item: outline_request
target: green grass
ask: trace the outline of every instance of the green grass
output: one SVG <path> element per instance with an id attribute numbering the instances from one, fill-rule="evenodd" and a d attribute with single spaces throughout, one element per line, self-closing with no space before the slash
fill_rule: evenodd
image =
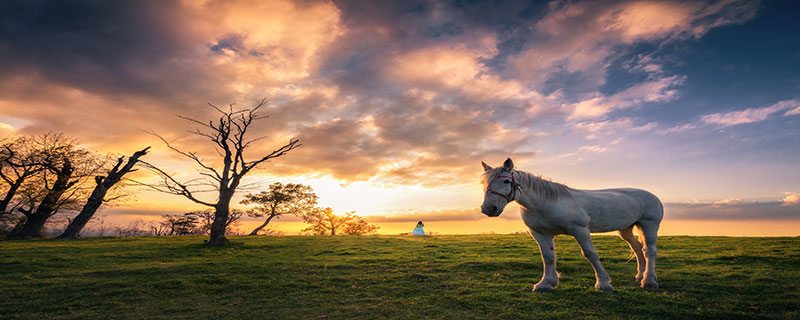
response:
<path id="1" fill-rule="evenodd" d="M 663 237 L 659 239 L 659 290 L 649 291 L 639 288 L 634 280 L 636 260 L 628 261 L 629 250 L 623 241 L 613 236 L 595 236 L 595 245 L 617 291 L 610 294 L 595 291 L 592 268 L 580 255 L 576 242 L 562 235 L 556 241 L 561 283 L 554 293 L 532 294 L 531 286 L 541 278 L 542 267 L 535 241 L 526 235 L 441 236 L 232 237 L 232 246 L 204 247 L 201 237 L 99 238 L 70 241 L 52 239 L 25 241 L 0 241 L 0 319 L 171 319 L 266 318 L 270 319 L 365 318 L 523 319 L 628 318 L 737 318 L 799 319 L 800 311 L 800 238 Z"/>

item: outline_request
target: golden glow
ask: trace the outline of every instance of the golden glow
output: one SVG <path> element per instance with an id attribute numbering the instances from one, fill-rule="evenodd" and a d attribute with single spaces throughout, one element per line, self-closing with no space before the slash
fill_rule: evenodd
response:
<path id="1" fill-rule="evenodd" d="M 454 208 L 458 209 L 477 208 L 482 200 L 481 186 L 477 183 L 467 185 L 444 185 L 433 188 L 414 185 L 382 185 L 376 182 L 365 181 L 348 183 L 331 177 L 316 177 L 312 176 L 276 178 L 269 179 L 265 176 L 260 176 L 267 181 L 276 181 L 301 183 L 311 186 L 319 197 L 319 206 L 326 207 L 332 207 L 338 213 L 349 211 L 356 211 L 356 214 L 367 217 L 377 215 L 386 216 L 427 212 L 431 211 Z"/>
<path id="2" fill-rule="evenodd" d="M 697 236 L 800 236 L 800 220 L 678 220 L 665 219 L 662 224 L 658 234 L 662 236 L 684 235 Z M 516 232 L 527 232 L 527 228 L 521 220 L 514 220 L 484 217 L 476 220 L 460 221 L 424 221 L 424 217 L 420 217 L 425 223 L 425 232 L 437 234 L 478 234 L 485 233 L 508 234 Z M 269 228 L 279 231 L 286 235 L 298 235 L 307 225 L 293 216 L 275 220 L 270 223 Z M 413 219 L 408 221 L 372 223 L 381 226 L 377 234 L 394 235 L 411 232 L 418 221 Z M 141 219 L 147 223 L 158 221 L 160 217 L 155 215 L 117 214 L 107 215 L 106 225 L 124 226 L 132 221 Z M 247 218 L 238 225 L 238 233 L 248 233 L 264 221 Z M 616 235 L 615 231 L 603 235 Z"/>

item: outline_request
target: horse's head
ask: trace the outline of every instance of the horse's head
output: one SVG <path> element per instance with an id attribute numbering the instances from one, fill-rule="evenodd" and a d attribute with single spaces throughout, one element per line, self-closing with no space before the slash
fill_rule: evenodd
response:
<path id="1" fill-rule="evenodd" d="M 514 165 L 512 160 L 509 158 L 504 162 L 502 167 L 494 168 L 481 161 L 481 163 L 485 171 L 482 177 L 482 183 L 485 191 L 484 200 L 481 207 L 481 212 L 491 217 L 499 216 L 503 211 L 506 205 L 515 199 L 519 185 L 514 176 Z"/>

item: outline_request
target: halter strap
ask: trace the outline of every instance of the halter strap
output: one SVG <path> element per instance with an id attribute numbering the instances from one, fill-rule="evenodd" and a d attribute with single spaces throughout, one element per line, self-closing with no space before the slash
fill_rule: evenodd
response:
<path id="1" fill-rule="evenodd" d="M 486 193 L 490 193 L 495 194 L 501 196 L 507 200 L 507 202 L 510 202 L 514 200 L 515 194 L 516 189 L 520 187 L 518 183 L 517 184 L 513 174 L 514 173 L 510 173 L 510 176 L 499 176 L 496 178 L 507 178 L 511 179 L 512 183 L 510 192 L 507 194 L 505 194 L 491 190 L 491 183 L 487 189 Z"/>

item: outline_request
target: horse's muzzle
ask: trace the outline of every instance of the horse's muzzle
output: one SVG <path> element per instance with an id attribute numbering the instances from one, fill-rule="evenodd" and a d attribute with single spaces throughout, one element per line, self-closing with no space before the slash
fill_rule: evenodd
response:
<path id="1" fill-rule="evenodd" d="M 481 207 L 481 212 L 486 215 L 490 217 L 496 217 L 500 215 L 501 211 L 497 206 L 490 206 L 489 208 L 483 207 Z"/>

